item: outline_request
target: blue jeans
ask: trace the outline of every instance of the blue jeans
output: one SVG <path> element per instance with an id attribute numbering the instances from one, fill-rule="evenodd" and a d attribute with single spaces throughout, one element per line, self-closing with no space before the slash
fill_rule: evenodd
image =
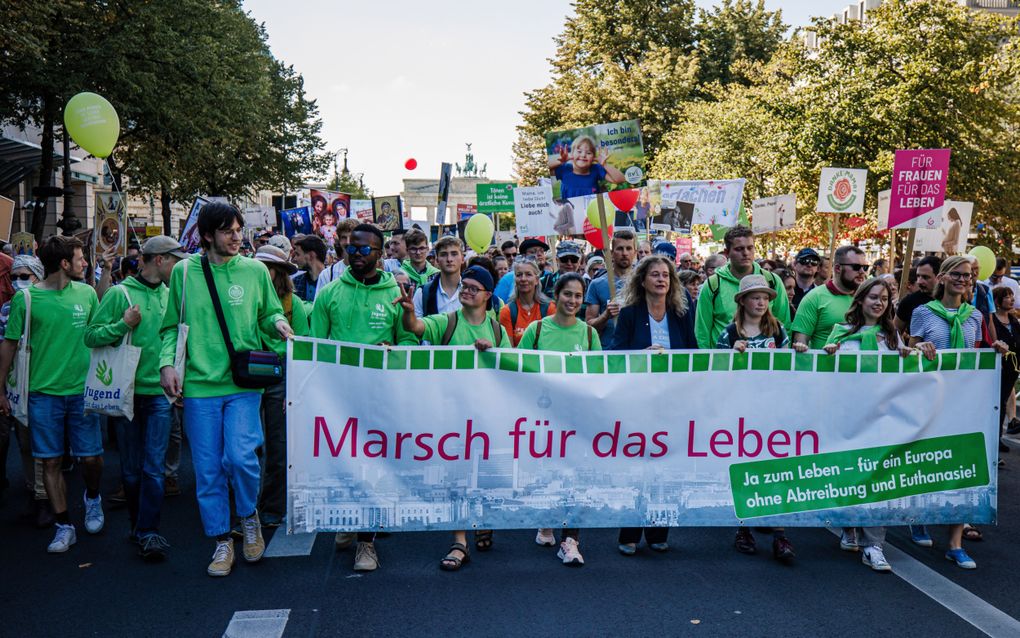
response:
<path id="1" fill-rule="evenodd" d="M 164 462 L 170 434 L 170 405 L 163 395 L 135 395 L 134 400 L 134 420 L 114 416 L 111 420 L 116 428 L 121 458 L 121 472 L 133 533 L 140 537 L 158 532 L 161 511 L 164 495 Z"/>
<path id="2" fill-rule="evenodd" d="M 260 466 L 256 451 L 264 442 L 260 415 L 261 393 L 245 392 L 221 397 L 184 398 L 184 428 L 190 443 L 196 480 L 196 494 L 205 534 L 211 538 L 230 533 L 230 512 L 228 481 L 234 492 L 236 513 L 246 517 L 255 512 L 260 486 Z"/>
<path id="3" fill-rule="evenodd" d="M 77 457 L 101 457 L 103 453 L 102 435 L 97 414 L 84 414 L 84 395 L 58 396 L 30 391 L 28 401 L 28 417 L 32 442 L 32 451 L 35 458 L 58 458 L 64 455 L 65 431 L 70 444 L 71 455 Z"/>

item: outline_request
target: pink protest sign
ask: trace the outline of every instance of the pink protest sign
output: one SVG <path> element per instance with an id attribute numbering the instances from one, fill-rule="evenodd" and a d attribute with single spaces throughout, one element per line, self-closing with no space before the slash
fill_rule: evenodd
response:
<path id="1" fill-rule="evenodd" d="M 693 252 L 693 241 L 692 236 L 686 236 L 680 237 L 675 240 L 675 246 L 677 251 L 676 264 L 680 266 L 680 256 L 686 253 L 691 255 Z"/>
<path id="2" fill-rule="evenodd" d="M 940 223 L 941 208 L 944 203 L 951 149 L 919 149 L 915 150 L 896 150 L 891 185 L 891 194 L 889 213 L 889 228 L 927 228 L 936 226 Z"/>

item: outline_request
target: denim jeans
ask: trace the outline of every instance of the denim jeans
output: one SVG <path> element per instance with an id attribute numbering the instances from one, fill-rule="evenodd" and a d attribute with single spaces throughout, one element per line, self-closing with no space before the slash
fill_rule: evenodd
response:
<path id="1" fill-rule="evenodd" d="M 101 457 L 103 453 L 102 435 L 98 415 L 84 412 L 84 395 L 59 396 L 30 391 L 28 403 L 29 420 L 33 454 L 34 458 L 58 458 L 65 455 L 65 435 L 70 442 L 71 457 Z"/>
<path id="2" fill-rule="evenodd" d="M 183 434 L 182 415 L 182 408 L 175 405 L 171 405 L 171 422 L 169 438 L 169 442 L 166 455 L 165 466 L 165 478 L 178 479 L 178 474 L 180 465 Z"/>
<path id="3" fill-rule="evenodd" d="M 228 481 L 233 490 L 236 513 L 241 516 L 248 516 L 255 512 L 260 483 L 260 466 L 256 451 L 264 442 L 259 411 L 262 395 L 256 392 L 245 392 L 226 396 L 184 399 L 184 429 L 190 443 L 196 480 L 196 494 L 205 535 L 215 538 L 230 532 L 230 510 Z"/>
<path id="4" fill-rule="evenodd" d="M 113 416 L 110 421 L 116 428 L 121 458 L 121 472 L 133 534 L 141 537 L 158 531 L 164 494 L 164 464 L 170 429 L 170 405 L 163 395 L 135 395 L 134 400 L 134 420 Z"/>

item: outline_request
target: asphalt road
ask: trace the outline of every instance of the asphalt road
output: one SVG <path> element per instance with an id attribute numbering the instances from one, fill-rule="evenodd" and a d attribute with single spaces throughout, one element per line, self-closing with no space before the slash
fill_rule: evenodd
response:
<path id="1" fill-rule="evenodd" d="M 141 636 L 198 637 L 236 635 L 301 637 L 312 636 L 510 636 L 533 635 L 586 636 L 943 636 L 1020 635 L 1019 556 L 1011 542 L 1020 533 L 1020 451 L 1005 455 L 1007 466 L 1000 471 L 999 526 L 983 526 L 985 541 L 965 545 L 980 567 L 967 572 L 944 560 L 944 535 L 935 532 L 936 549 L 913 547 L 904 529 L 889 530 L 889 555 L 896 574 L 875 574 L 860 563 L 859 555 L 839 551 L 837 538 L 825 529 L 790 529 L 798 557 L 792 566 L 772 561 L 767 538 L 759 536 L 759 555 L 739 555 L 732 547 L 733 530 L 716 528 L 680 529 L 670 532 L 671 552 L 659 555 L 644 549 L 631 558 L 616 551 L 616 530 L 583 530 L 580 542 L 586 565 L 567 569 L 556 560 L 555 549 L 534 545 L 534 530 L 497 532 L 492 552 L 472 554 L 472 561 L 456 574 L 439 571 L 438 562 L 450 541 L 447 532 L 394 534 L 377 542 L 382 568 L 366 575 L 352 572 L 353 551 L 335 552 L 331 533 L 318 535 L 309 555 L 266 559 L 256 565 L 239 563 L 230 577 L 215 580 L 204 573 L 214 545 L 201 534 L 188 460 L 182 467 L 183 496 L 166 500 L 162 528 L 172 546 L 168 562 L 145 565 L 127 539 L 127 511 L 107 506 L 107 526 L 101 534 L 91 537 L 82 529 L 81 479 L 71 474 L 71 515 L 78 528 L 78 543 L 64 555 L 46 554 L 52 530 L 39 531 L 18 518 L 27 496 L 20 483 L 20 469 L 13 445 L 7 471 L 12 483 L 0 505 L 0 636 Z M 111 492 L 118 483 L 117 454 L 109 451 L 103 492 Z M 245 612 L 275 610 L 276 621 L 244 621 Z M 273 531 L 265 532 L 271 548 Z"/>

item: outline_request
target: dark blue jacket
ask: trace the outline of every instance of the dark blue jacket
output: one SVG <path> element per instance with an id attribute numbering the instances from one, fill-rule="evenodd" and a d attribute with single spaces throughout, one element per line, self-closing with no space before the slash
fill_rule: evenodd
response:
<path id="1" fill-rule="evenodd" d="M 617 318 L 611 349 L 616 350 L 639 350 L 651 347 L 651 330 L 647 306 L 643 303 L 622 308 Z M 666 313 L 670 339 L 670 349 L 698 349 L 694 331 L 694 303 L 689 294 L 684 290 L 687 300 L 688 310 L 683 317 L 678 317 L 675 312 L 670 311 Z"/>

